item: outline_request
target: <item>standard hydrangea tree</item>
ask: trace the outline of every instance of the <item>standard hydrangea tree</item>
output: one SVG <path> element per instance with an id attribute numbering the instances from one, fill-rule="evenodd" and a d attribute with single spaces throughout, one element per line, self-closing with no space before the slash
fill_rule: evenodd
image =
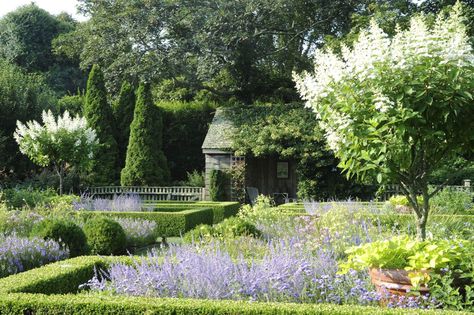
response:
<path id="1" fill-rule="evenodd" d="M 51 111 L 45 112 L 44 110 L 42 114 L 43 125 L 35 121 L 30 121 L 24 124 L 17 120 L 17 128 L 14 134 L 14 137 L 19 146 L 21 152 L 26 155 L 35 163 L 44 167 L 52 165 L 59 176 L 59 190 L 61 195 L 63 192 L 63 181 L 66 170 L 70 166 L 74 166 L 78 168 L 88 168 L 93 157 L 93 153 L 98 143 L 95 131 L 87 126 L 87 121 L 79 116 L 71 117 L 67 111 L 56 120 Z"/>
<path id="2" fill-rule="evenodd" d="M 460 4 L 456 4 L 448 15 L 439 15 L 434 24 L 429 25 L 425 17 L 419 16 L 412 18 L 409 30 L 397 29 L 394 37 L 390 39 L 376 23 L 372 22 L 370 28 L 358 38 L 351 49 L 343 46 L 341 55 L 328 51 L 317 51 L 315 58 L 315 72 L 295 76 L 297 88 L 309 107 L 317 112 L 321 126 L 326 134 L 328 144 L 341 161 L 340 166 L 349 174 L 362 178 L 371 173 L 381 182 L 399 182 L 416 215 L 417 237 L 424 239 L 426 235 L 426 224 L 429 212 L 429 200 L 436 192 L 428 192 L 428 178 L 432 172 L 458 154 L 472 151 L 474 134 L 474 54 L 463 24 Z M 423 203 L 417 203 L 417 194 L 423 195 Z"/>

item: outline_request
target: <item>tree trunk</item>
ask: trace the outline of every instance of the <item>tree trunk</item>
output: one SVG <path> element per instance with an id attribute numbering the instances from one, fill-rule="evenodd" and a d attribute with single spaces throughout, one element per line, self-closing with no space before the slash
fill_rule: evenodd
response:
<path id="1" fill-rule="evenodd" d="M 62 163 L 61 162 L 58 166 L 56 163 L 55 168 L 55 169 L 58 175 L 59 179 L 59 194 L 62 195 L 63 193 L 63 187 L 64 175 L 64 171 L 65 165 Z"/>
<path id="2" fill-rule="evenodd" d="M 59 177 L 59 194 L 62 195 L 63 193 L 63 183 L 64 173 L 64 169 L 61 167 L 59 174 L 60 174 Z"/>
<path id="3" fill-rule="evenodd" d="M 426 226 L 430 209 L 429 205 L 429 201 L 430 197 L 428 193 L 428 185 L 423 185 L 418 189 L 412 186 L 405 183 L 404 187 L 406 188 L 404 191 L 410 205 L 413 209 L 415 214 L 416 229 L 417 239 L 421 240 L 425 240 L 426 236 Z M 419 191 L 421 191 L 423 199 L 423 203 L 419 205 L 417 197 Z"/>

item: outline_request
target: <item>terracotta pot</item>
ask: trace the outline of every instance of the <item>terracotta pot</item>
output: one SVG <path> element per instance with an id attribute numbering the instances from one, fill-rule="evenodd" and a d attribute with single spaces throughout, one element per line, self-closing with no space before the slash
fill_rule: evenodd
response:
<path id="1" fill-rule="evenodd" d="M 375 285 L 378 292 L 381 293 L 387 293 L 399 295 L 405 295 L 414 288 L 408 275 L 408 271 L 401 269 L 388 269 L 370 268 L 369 273 L 371 278 L 371 282 Z M 425 286 L 420 286 L 418 289 L 421 294 L 426 294 L 429 292 L 429 288 Z"/>

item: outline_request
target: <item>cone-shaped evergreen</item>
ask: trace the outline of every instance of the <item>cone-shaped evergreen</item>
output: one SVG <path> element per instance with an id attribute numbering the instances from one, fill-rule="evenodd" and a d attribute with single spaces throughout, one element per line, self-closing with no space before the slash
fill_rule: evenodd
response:
<path id="1" fill-rule="evenodd" d="M 100 144 L 100 146 L 95 155 L 93 163 L 91 175 L 89 179 L 93 185 L 108 185 L 116 182 L 118 173 L 116 168 L 117 162 L 118 150 L 116 141 L 114 137 L 114 122 L 112 109 L 107 102 L 107 95 L 102 72 L 98 66 L 94 65 L 91 70 L 87 83 L 87 90 L 84 105 L 83 113 L 88 122 L 89 126 L 96 131 Z"/>
<path id="2" fill-rule="evenodd" d="M 130 135 L 126 158 L 126 164 L 121 173 L 121 184 L 124 186 L 139 185 L 148 186 L 165 184 L 169 178 L 169 170 L 167 166 L 166 158 L 162 150 L 162 131 L 163 125 L 161 112 L 159 108 L 153 104 L 151 96 L 150 88 L 148 84 L 140 84 L 137 93 L 137 100 L 135 106 L 133 122 L 130 127 Z"/>
<path id="3" fill-rule="evenodd" d="M 117 130 L 116 140 L 118 145 L 119 153 L 119 158 L 118 162 L 119 170 L 123 168 L 125 164 L 126 153 L 129 139 L 130 131 L 130 126 L 133 120 L 135 103 L 135 95 L 133 87 L 128 82 L 124 82 L 121 87 L 119 96 L 117 100 L 114 104 L 114 113 Z"/>

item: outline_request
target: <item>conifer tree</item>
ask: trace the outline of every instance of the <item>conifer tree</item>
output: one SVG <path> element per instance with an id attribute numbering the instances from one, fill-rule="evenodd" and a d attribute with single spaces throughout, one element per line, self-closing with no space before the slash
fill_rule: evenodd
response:
<path id="1" fill-rule="evenodd" d="M 154 185 L 164 185 L 169 179 L 169 170 L 167 166 L 166 158 L 162 150 L 162 131 L 163 125 L 161 112 L 159 108 L 153 104 L 149 85 L 141 83 L 138 89 L 133 121 L 130 127 L 130 134 L 129 143 L 127 149 L 125 168 L 121 171 L 121 182 L 122 186 L 139 185 L 149 186 Z"/>
<path id="2" fill-rule="evenodd" d="M 130 131 L 130 126 L 133 120 L 135 103 L 135 94 L 132 85 L 127 82 L 123 82 L 120 92 L 119 96 L 113 107 L 115 120 L 117 129 L 116 137 L 119 153 L 118 165 L 121 170 L 125 164 L 126 153 L 129 139 Z"/>
<path id="3" fill-rule="evenodd" d="M 105 88 L 103 75 L 99 65 L 94 65 L 91 70 L 89 75 L 83 113 L 90 127 L 96 131 L 100 146 L 97 152 L 93 163 L 91 175 L 89 178 L 93 185 L 107 185 L 112 184 L 117 181 L 118 173 L 116 168 L 118 152 L 117 143 L 114 137 L 114 120 L 111 106 L 107 102 L 107 93 Z"/>

